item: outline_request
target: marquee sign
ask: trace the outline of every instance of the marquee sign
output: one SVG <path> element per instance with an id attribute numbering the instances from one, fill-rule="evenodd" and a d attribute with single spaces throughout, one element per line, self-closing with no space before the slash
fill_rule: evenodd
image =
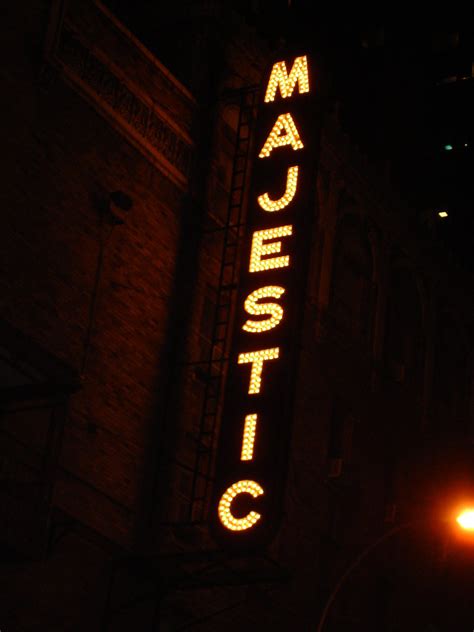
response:
<path id="1" fill-rule="evenodd" d="M 236 318 L 232 341 L 216 468 L 216 481 L 211 509 L 211 521 L 215 537 L 226 546 L 247 548 L 261 545 L 269 539 L 280 521 L 295 387 L 299 333 L 301 329 L 311 232 L 311 221 L 315 211 L 316 165 L 319 143 L 319 99 L 314 97 L 318 86 L 308 55 L 301 55 L 288 60 L 279 60 L 271 68 L 256 126 L 256 149 L 247 222 L 247 238 L 244 246 L 237 301 Z"/>

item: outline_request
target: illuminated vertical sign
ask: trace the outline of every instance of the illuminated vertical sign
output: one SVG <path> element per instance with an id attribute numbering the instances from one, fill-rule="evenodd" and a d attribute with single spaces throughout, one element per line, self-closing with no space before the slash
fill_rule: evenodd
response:
<path id="1" fill-rule="evenodd" d="M 301 55 L 288 60 L 279 60 L 270 68 L 256 125 L 256 152 L 253 170 L 247 222 L 247 237 L 244 247 L 237 301 L 236 321 L 232 341 L 216 466 L 216 479 L 210 517 L 215 537 L 226 546 L 248 548 L 263 545 L 277 529 L 280 519 L 288 454 L 297 362 L 310 244 L 312 219 L 315 213 L 316 165 L 319 143 L 320 117 L 317 78 L 308 55 Z"/>

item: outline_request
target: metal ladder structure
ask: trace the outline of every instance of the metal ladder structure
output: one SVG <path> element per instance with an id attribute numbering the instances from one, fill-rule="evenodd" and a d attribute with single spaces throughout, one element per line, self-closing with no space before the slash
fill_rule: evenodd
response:
<path id="1" fill-rule="evenodd" d="M 228 359 L 229 334 L 232 314 L 233 297 L 237 288 L 237 273 L 238 253 L 244 232 L 243 208 L 253 123 L 255 117 L 258 100 L 258 86 L 239 90 L 239 113 L 229 198 L 225 223 L 219 230 L 223 235 L 220 270 L 219 274 L 209 355 L 204 365 L 205 389 L 196 439 L 196 451 L 193 468 L 189 509 L 189 522 L 200 523 L 204 522 L 212 477 L 213 452 L 215 446 L 216 428 L 222 404 L 222 396 Z"/>
<path id="2" fill-rule="evenodd" d="M 204 382 L 204 391 L 195 440 L 196 447 L 192 471 L 187 520 L 178 526 L 204 526 L 213 478 L 213 462 L 229 356 L 230 334 L 238 279 L 239 251 L 245 229 L 244 202 L 253 127 L 258 101 L 258 87 L 238 91 L 239 112 L 230 189 L 225 220 L 222 226 L 211 231 L 221 238 L 220 264 L 209 351 L 206 360 L 187 363 L 198 370 Z M 102 617 L 101 631 L 108 631 L 112 622 L 145 603 L 153 604 L 151 629 L 160 630 L 162 604 L 177 591 L 199 590 L 225 587 L 252 586 L 256 591 L 259 585 L 287 583 L 290 578 L 289 572 L 265 554 L 251 554 L 234 553 L 206 546 L 198 550 L 175 552 L 169 554 L 134 556 L 110 561 L 107 590 Z M 205 615 L 188 614 L 192 619 L 180 629 L 188 629 L 209 620 L 231 608 L 242 606 L 243 601 Z M 133 584 L 121 587 L 122 597 L 117 598 L 117 588 L 131 570 L 133 575 L 147 579 L 137 592 Z"/>

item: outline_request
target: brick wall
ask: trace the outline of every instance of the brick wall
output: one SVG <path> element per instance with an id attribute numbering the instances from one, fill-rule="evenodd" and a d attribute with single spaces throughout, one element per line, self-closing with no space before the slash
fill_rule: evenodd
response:
<path id="1" fill-rule="evenodd" d="M 186 182 L 150 156 L 149 149 L 141 153 L 120 128 L 121 120 L 114 126 L 101 109 L 101 95 L 86 98 L 61 66 L 48 59 L 41 61 L 49 15 L 49 3 L 37 2 L 28 12 L 22 7 L 11 8 L 7 61 L 2 72 L 7 116 L 2 119 L 2 136 L 4 140 L 2 262 L 0 283 L 3 318 L 77 371 L 81 373 L 99 252 L 103 244 L 103 263 L 89 349 L 80 392 L 72 399 L 60 463 L 64 471 L 56 488 L 56 503 L 76 518 L 123 544 L 130 541 L 151 425 L 159 423 L 160 384 L 169 367 L 163 365 L 163 351 L 173 315 L 170 311 L 174 292 L 175 271 Z M 170 113 L 175 98 L 180 127 L 191 128 L 192 98 L 154 65 L 142 63 L 139 79 L 132 75 L 133 65 L 121 64 L 122 76 L 140 97 L 158 101 L 163 94 L 163 109 Z M 119 36 L 124 56 L 127 46 L 137 52 L 127 34 L 116 30 L 106 14 L 79 13 L 84 25 L 67 13 L 62 24 L 78 26 L 86 43 L 98 24 L 116 40 Z M 115 209 L 125 223 L 113 227 L 104 209 L 111 191 L 122 190 L 134 201 L 129 213 Z M 143 95 L 147 77 L 152 76 L 151 93 Z"/>

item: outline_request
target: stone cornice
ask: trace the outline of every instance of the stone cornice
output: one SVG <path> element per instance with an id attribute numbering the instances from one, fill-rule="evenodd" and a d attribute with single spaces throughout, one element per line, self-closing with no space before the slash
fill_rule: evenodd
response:
<path id="1" fill-rule="evenodd" d="M 186 187 L 192 164 L 193 144 L 191 130 L 196 104 L 191 94 L 127 31 L 101 3 L 85 2 L 78 3 L 73 1 L 66 4 L 60 20 L 56 18 L 52 26 L 53 34 L 47 54 L 47 60 L 58 69 L 63 79 L 92 105 L 104 118 L 151 162 L 179 186 Z"/>

